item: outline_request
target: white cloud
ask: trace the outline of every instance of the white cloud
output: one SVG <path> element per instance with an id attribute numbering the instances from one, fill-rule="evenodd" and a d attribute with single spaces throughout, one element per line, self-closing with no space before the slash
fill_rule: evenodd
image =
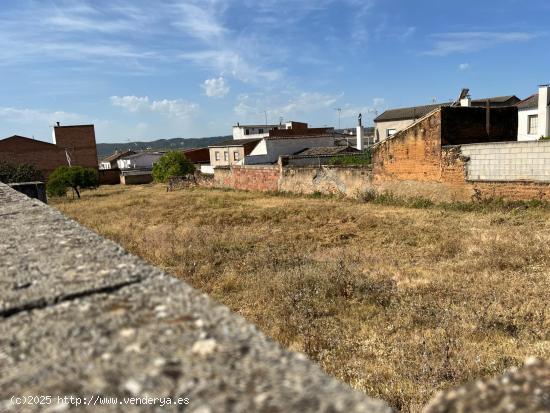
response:
<path id="1" fill-rule="evenodd" d="M 124 108 L 131 112 L 135 112 L 142 109 L 149 107 L 149 97 L 125 96 L 111 96 L 110 98 L 112 105 Z"/>
<path id="2" fill-rule="evenodd" d="M 274 69 L 265 69 L 260 66 L 253 65 L 238 52 L 229 48 L 227 49 L 206 50 L 197 52 L 182 53 L 180 57 L 186 60 L 189 60 L 196 64 L 215 70 L 224 74 L 227 73 L 240 80 L 245 82 L 252 81 L 275 81 L 281 77 L 281 71 Z"/>
<path id="3" fill-rule="evenodd" d="M 147 110 L 147 111 L 160 113 L 172 117 L 189 117 L 195 114 L 198 110 L 198 104 L 188 102 L 181 99 L 170 100 L 166 99 L 150 101 L 148 96 L 141 97 L 133 96 L 112 96 L 110 99 L 113 106 L 121 107 L 131 112 Z"/>
<path id="4" fill-rule="evenodd" d="M 470 64 L 468 63 L 461 63 L 460 65 L 459 63 L 458 70 L 460 71 L 464 71 L 469 69 L 470 68 Z"/>
<path id="5" fill-rule="evenodd" d="M 228 94 L 230 89 L 226 83 L 224 77 L 214 78 L 205 80 L 202 86 L 205 90 L 205 94 L 210 97 L 222 97 Z"/>
<path id="6" fill-rule="evenodd" d="M 240 116 L 247 117 L 256 116 L 267 110 L 269 117 L 276 118 L 289 115 L 292 116 L 308 114 L 324 109 L 331 108 L 343 95 L 331 95 L 314 92 L 302 92 L 285 99 L 283 96 L 263 95 L 254 96 L 246 95 L 239 96 L 238 103 L 234 108 L 234 112 Z"/>
<path id="7" fill-rule="evenodd" d="M 385 101 L 385 99 L 384 98 L 376 97 L 373 100 L 373 106 L 380 106 L 384 105 Z"/>
<path id="8" fill-rule="evenodd" d="M 151 102 L 150 108 L 152 111 L 161 113 L 167 115 L 171 117 L 188 117 L 193 115 L 197 112 L 198 108 L 197 104 L 188 102 L 180 99 L 171 100 L 163 99 L 165 100 L 155 101 Z"/>
<path id="9" fill-rule="evenodd" d="M 425 52 L 423 54 L 435 56 L 446 56 L 455 53 L 463 53 L 476 52 L 507 43 L 525 42 L 541 36 L 539 34 L 524 32 L 452 32 L 448 33 L 437 34 L 432 36 L 435 40 L 432 49 Z"/>
<path id="10" fill-rule="evenodd" d="M 211 8 L 202 8 L 194 4 L 187 3 L 179 5 L 181 12 L 180 18 L 173 24 L 182 29 L 188 34 L 199 39 L 208 41 L 219 37 L 226 33 L 227 31 L 220 22 L 219 22 L 215 13 L 216 10 Z"/>
<path id="11" fill-rule="evenodd" d="M 39 122 L 52 125 L 54 122 L 58 121 L 62 123 L 76 123 L 85 121 L 89 119 L 83 115 L 61 111 L 49 111 L 26 108 L 0 107 L 0 117 L 3 121 L 23 124 Z"/>

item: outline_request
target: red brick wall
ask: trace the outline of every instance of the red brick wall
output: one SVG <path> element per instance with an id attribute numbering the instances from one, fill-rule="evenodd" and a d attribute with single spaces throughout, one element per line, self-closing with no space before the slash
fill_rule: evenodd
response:
<path id="1" fill-rule="evenodd" d="M 396 134 L 393 138 L 385 140 L 377 146 L 373 152 L 373 166 L 374 182 L 379 183 L 390 180 L 437 181 L 441 180 L 441 112 L 439 111 L 420 121 L 416 125 Z"/>
<path id="2" fill-rule="evenodd" d="M 68 149 L 71 156 L 71 159 L 74 164 L 89 168 L 98 168 L 98 163 L 96 145 L 94 125 L 77 125 L 75 126 L 58 126 L 54 127 L 56 145 L 64 150 L 65 148 Z"/>
<path id="3" fill-rule="evenodd" d="M 55 127 L 56 137 L 56 145 L 23 137 L 16 136 L 0 140 L 0 160 L 9 162 L 13 164 L 31 164 L 42 171 L 46 179 L 57 166 L 67 165 L 67 160 L 65 150 L 66 147 L 71 157 L 72 164 L 97 169 L 98 165 L 94 129 L 93 125 L 79 126 Z"/>
<path id="4" fill-rule="evenodd" d="M 251 165 L 247 166 L 233 166 L 230 168 L 215 168 L 214 181 L 214 186 L 244 190 L 259 191 L 277 191 L 280 175 L 280 169 L 278 165 Z"/>
<path id="5" fill-rule="evenodd" d="M 55 145 L 40 141 L 17 136 L 0 140 L 0 160 L 8 162 L 12 164 L 29 164 L 34 165 L 37 169 L 41 170 L 45 178 L 58 166 L 67 164 L 65 152 Z"/>

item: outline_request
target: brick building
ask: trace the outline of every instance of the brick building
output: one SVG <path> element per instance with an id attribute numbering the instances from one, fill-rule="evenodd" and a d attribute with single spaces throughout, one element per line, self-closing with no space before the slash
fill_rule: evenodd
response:
<path id="1" fill-rule="evenodd" d="M 54 127 L 52 132 L 53 144 L 16 135 L 0 140 L 0 161 L 5 161 L 14 164 L 32 164 L 43 173 L 46 179 L 54 169 L 62 165 L 68 165 L 69 159 L 71 164 L 97 169 L 98 165 L 95 136 L 94 125 L 82 125 L 62 126 L 58 125 Z"/>

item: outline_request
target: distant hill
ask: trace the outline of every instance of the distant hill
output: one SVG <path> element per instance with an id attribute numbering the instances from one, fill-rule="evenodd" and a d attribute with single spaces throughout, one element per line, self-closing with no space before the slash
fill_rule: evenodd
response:
<path id="1" fill-rule="evenodd" d="M 111 154 L 117 149 L 121 151 L 126 150 L 163 150 L 186 149 L 204 147 L 232 138 L 230 135 L 228 136 L 222 136 L 198 138 L 183 138 L 163 139 L 147 142 L 135 141 L 137 142 L 113 143 L 97 143 L 97 151 L 98 159 L 102 159 Z"/>

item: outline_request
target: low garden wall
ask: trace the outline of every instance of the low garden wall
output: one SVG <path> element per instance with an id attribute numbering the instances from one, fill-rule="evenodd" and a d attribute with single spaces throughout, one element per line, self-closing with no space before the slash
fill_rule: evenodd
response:
<path id="1" fill-rule="evenodd" d="M 120 184 L 120 170 L 118 169 L 109 169 L 101 170 L 100 168 L 99 173 L 99 181 L 100 185 L 113 185 Z"/>

